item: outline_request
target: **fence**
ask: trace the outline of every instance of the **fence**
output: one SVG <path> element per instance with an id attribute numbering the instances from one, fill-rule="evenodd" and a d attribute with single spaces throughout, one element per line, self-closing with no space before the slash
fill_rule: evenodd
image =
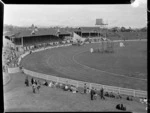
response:
<path id="1" fill-rule="evenodd" d="M 20 68 L 18 67 L 14 67 L 16 68 L 8 68 L 8 73 L 15 73 L 20 72 Z"/>
<path id="2" fill-rule="evenodd" d="M 77 87 L 84 87 L 85 82 L 86 84 L 86 86 L 90 88 L 93 87 L 99 90 L 100 88 L 104 88 L 105 91 L 110 92 L 122 94 L 128 95 L 136 97 L 140 97 L 147 98 L 147 91 L 144 91 L 131 89 L 118 87 L 105 85 L 100 84 L 92 83 L 81 81 L 74 80 L 60 77 L 52 76 L 53 75 L 48 75 L 44 74 L 31 71 L 26 69 L 22 69 L 25 74 L 38 78 L 39 78 L 52 81 L 58 82 L 60 83 L 73 85 Z M 30 53 L 28 52 L 26 53 L 22 55 L 21 54 L 21 58 L 23 58 Z M 39 49 L 41 50 L 31 51 L 34 52 L 41 51 L 45 49 Z M 50 47 L 53 48 L 55 47 Z M 69 46 L 68 44 L 67 46 Z"/>
<path id="3" fill-rule="evenodd" d="M 90 88 L 93 87 L 99 90 L 100 88 L 104 88 L 105 91 L 110 92 L 122 94 L 128 95 L 136 97 L 145 97 L 143 98 L 147 97 L 147 91 L 135 90 L 133 89 L 123 88 L 111 86 L 103 85 L 102 84 L 90 83 L 82 81 L 78 81 L 70 79 L 58 77 L 44 74 L 35 72 L 25 69 L 23 69 L 23 71 L 24 73 L 33 77 L 39 78 L 47 80 L 56 82 L 60 83 L 73 85 L 77 87 L 84 87 L 84 84 L 86 84 L 86 86 Z"/>

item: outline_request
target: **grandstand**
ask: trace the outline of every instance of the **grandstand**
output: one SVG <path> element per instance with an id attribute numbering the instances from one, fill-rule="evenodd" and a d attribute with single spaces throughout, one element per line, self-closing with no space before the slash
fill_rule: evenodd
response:
<path id="1" fill-rule="evenodd" d="M 14 44 L 16 49 L 19 50 L 23 47 L 27 48 L 34 45 L 39 44 L 45 43 L 56 42 L 62 41 L 65 37 L 65 36 L 69 36 L 72 34 L 69 32 L 65 31 L 61 29 L 58 32 L 58 29 L 50 28 L 39 28 L 36 30 L 27 29 L 21 30 L 13 31 L 6 33 L 5 32 L 5 37 L 8 41 L 9 39 Z"/>

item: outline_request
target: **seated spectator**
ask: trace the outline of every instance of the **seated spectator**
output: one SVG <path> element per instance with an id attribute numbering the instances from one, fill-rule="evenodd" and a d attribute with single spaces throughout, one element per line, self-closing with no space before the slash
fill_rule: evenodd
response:
<path id="1" fill-rule="evenodd" d="M 107 92 L 106 91 L 104 95 L 107 97 L 109 97 L 109 93 Z"/>
<path id="2" fill-rule="evenodd" d="M 148 104 L 147 103 L 147 98 L 145 98 L 143 99 L 144 103 Z"/>
<path id="3" fill-rule="evenodd" d="M 64 91 L 68 91 L 69 89 L 68 85 L 65 85 L 64 90 Z"/>
<path id="4" fill-rule="evenodd" d="M 71 85 L 70 90 L 71 92 L 76 93 L 77 93 L 77 88 L 75 86 Z"/>
<path id="5" fill-rule="evenodd" d="M 147 99 L 145 97 L 144 99 L 140 99 L 140 101 L 143 105 L 143 103 L 147 104 Z"/>
<path id="6" fill-rule="evenodd" d="M 59 85 L 59 89 L 60 88 L 64 89 L 65 85 L 60 83 Z"/>
<path id="7" fill-rule="evenodd" d="M 122 98 L 120 94 L 118 93 L 116 97 L 116 99 L 121 99 Z"/>
<path id="8" fill-rule="evenodd" d="M 128 96 L 126 99 L 130 101 L 134 100 L 132 98 Z"/>
<path id="9" fill-rule="evenodd" d="M 49 82 L 48 86 L 51 87 L 53 86 L 53 83 L 51 82 Z"/>
<path id="10" fill-rule="evenodd" d="M 90 93 L 91 89 L 90 91 L 89 87 L 87 87 L 86 93 Z"/>
<path id="11" fill-rule="evenodd" d="M 125 105 L 124 107 L 123 104 L 118 104 L 117 106 L 116 104 L 116 109 L 123 110 L 125 111 L 126 109 Z"/>
<path id="12" fill-rule="evenodd" d="M 111 92 L 110 95 L 111 98 L 115 98 L 114 94 Z"/>
<path id="13" fill-rule="evenodd" d="M 48 86 L 48 84 L 46 80 L 45 80 L 43 84 L 43 85 Z"/>

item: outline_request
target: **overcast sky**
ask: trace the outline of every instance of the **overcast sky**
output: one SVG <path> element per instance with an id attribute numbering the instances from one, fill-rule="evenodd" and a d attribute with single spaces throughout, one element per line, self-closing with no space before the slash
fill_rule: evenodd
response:
<path id="1" fill-rule="evenodd" d="M 138 7 L 134 7 L 129 4 L 125 5 L 5 5 L 4 8 L 4 24 L 8 24 L 20 26 L 31 26 L 31 24 L 34 24 L 38 26 L 53 26 L 57 25 L 68 26 L 95 26 L 95 22 L 97 18 L 101 18 L 107 23 L 108 21 L 109 27 L 115 26 L 122 27 L 120 26 L 131 27 L 143 27 L 147 25 L 147 5 L 146 0 L 141 0 L 146 2 L 141 3 Z"/>

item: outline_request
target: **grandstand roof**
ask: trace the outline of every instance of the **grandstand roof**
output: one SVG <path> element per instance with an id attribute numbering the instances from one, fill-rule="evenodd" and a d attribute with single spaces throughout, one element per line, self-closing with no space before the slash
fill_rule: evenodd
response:
<path id="1" fill-rule="evenodd" d="M 87 32 L 92 31 L 99 31 L 101 29 L 98 27 L 80 27 L 81 31 L 89 31 Z"/>
<path id="2" fill-rule="evenodd" d="M 81 31 L 83 33 L 96 32 L 100 31 L 101 29 L 98 27 L 80 27 L 75 31 Z"/>
<path id="3" fill-rule="evenodd" d="M 52 28 L 38 28 L 38 30 L 33 32 L 35 33 L 33 34 L 32 35 L 32 30 L 30 29 L 19 30 L 13 31 L 8 32 L 3 35 L 8 36 L 9 36 L 17 38 L 24 37 L 36 36 L 51 35 L 57 35 L 58 31 L 58 29 Z M 66 34 L 70 34 L 70 33 L 62 29 L 59 29 L 59 34 L 63 35 Z"/>
<path id="4" fill-rule="evenodd" d="M 75 31 L 81 31 L 82 33 L 86 33 L 97 32 L 101 30 L 102 32 L 103 30 L 99 27 L 80 27 L 78 28 L 38 28 L 38 31 L 35 31 L 35 34 L 32 34 L 32 29 L 26 28 L 27 29 L 22 29 L 10 31 L 5 33 L 5 34 L 3 35 L 17 38 L 24 37 L 37 36 L 50 35 L 54 35 L 56 36 L 59 30 L 59 34 L 61 35 L 70 34 Z"/>

